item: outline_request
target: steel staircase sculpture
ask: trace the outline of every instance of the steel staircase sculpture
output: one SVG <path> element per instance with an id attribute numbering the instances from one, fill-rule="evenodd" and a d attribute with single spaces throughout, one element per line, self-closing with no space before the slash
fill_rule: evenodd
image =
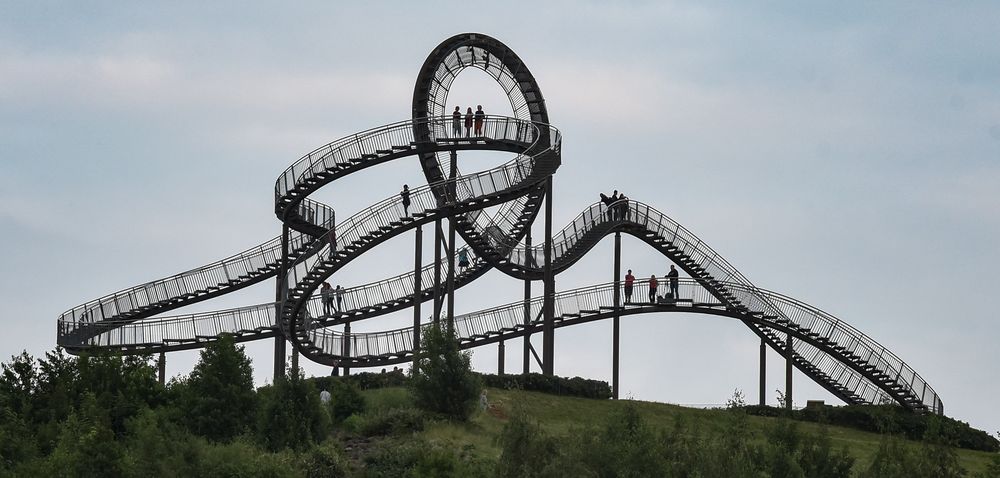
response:
<path id="1" fill-rule="evenodd" d="M 519 57 L 499 41 L 478 33 L 452 37 L 433 50 L 421 68 L 414 91 L 413 119 L 386 125 L 336 140 L 303 156 L 278 177 L 275 188 L 275 211 L 288 233 L 217 263 L 113 293 L 64 312 L 58 319 L 58 343 L 73 354 L 92 349 L 112 349 L 127 353 L 163 352 L 201 347 L 227 333 L 242 341 L 284 336 L 306 357 L 323 364 L 357 367 L 380 366 L 413 360 L 413 328 L 345 335 L 331 327 L 372 318 L 433 299 L 435 262 L 421 268 L 421 290 L 414 292 L 414 271 L 345 290 L 343 310 L 327 314 L 315 291 L 322 282 L 356 258 L 394 236 L 441 219 L 454 220 L 471 264 L 454 275 L 456 290 L 495 268 L 516 279 L 543 279 L 544 246 L 526 247 L 522 241 L 545 200 L 546 184 L 561 164 L 561 133 L 549 124 L 544 99 L 533 77 Z M 827 313 L 789 297 L 757 287 L 698 237 L 651 206 L 632 200 L 590 206 L 551 238 L 553 274 L 567 270 L 605 236 L 619 232 L 633 235 L 659 251 L 691 277 L 681 281 L 682 294 L 673 304 L 613 304 L 613 283 L 557 293 L 554 298 L 556 328 L 613 317 L 643 313 L 681 312 L 709 314 L 739 319 L 772 348 L 783 354 L 792 336 L 792 362 L 801 371 L 846 403 L 876 403 L 891 400 L 911 409 L 943 413 L 943 404 L 935 392 L 912 368 L 865 334 Z M 416 156 L 429 183 L 411 190 L 408 209 L 397 194 L 338 222 L 333 208 L 308 198 L 317 189 L 369 167 Z M 510 100 L 513 117 L 487 116 L 481 135 L 455 135 L 445 107 L 451 84 L 464 68 L 478 68 L 497 80 Z M 454 325 L 466 349 L 541 331 L 541 296 L 526 304 L 533 319 L 526 322 L 524 300 L 456 317 Z M 285 300 L 226 310 L 166 317 L 159 314 L 252 285 L 277 276 Z M 514 153 L 514 158 L 503 165 L 473 174 L 461 174 L 451 158 L 459 151 L 484 150 Z M 442 259 L 440 266 L 446 275 L 449 263 Z"/>

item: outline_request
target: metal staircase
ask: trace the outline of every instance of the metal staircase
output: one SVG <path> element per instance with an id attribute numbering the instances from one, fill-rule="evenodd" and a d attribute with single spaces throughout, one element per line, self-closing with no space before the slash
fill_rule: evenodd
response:
<path id="1" fill-rule="evenodd" d="M 342 267 L 389 239 L 433 221 L 450 220 L 465 243 L 471 266 L 454 274 L 457 289 L 495 268 L 517 279 L 543 280 L 544 239 L 529 248 L 521 244 L 546 200 L 554 173 L 561 164 L 561 133 L 549 124 L 546 105 L 535 78 L 517 55 L 497 40 L 478 33 L 451 37 L 432 51 L 421 68 L 413 93 L 413 119 L 389 124 L 338 139 L 298 159 L 281 174 L 275 183 L 275 213 L 288 233 L 213 264 L 110 294 L 67 311 L 58 320 L 58 343 L 73 354 L 99 347 L 133 354 L 199 348 L 226 333 L 241 341 L 283 336 L 308 358 L 320 363 L 356 367 L 379 366 L 413 359 L 413 328 L 350 335 L 335 331 L 332 326 L 369 319 L 432 299 L 435 268 L 448 275 L 447 259 L 419 270 L 421 287 L 416 292 L 414 271 L 345 290 L 343 309 L 326 315 L 315 289 Z M 846 403 L 875 403 L 892 400 L 908 408 L 943 413 L 943 405 L 935 392 L 912 368 L 865 334 L 827 313 L 796 300 L 757 287 L 693 233 L 645 203 L 629 200 L 607 206 L 599 202 L 586 208 L 563 229 L 552 234 L 551 270 L 555 275 L 570 268 L 605 236 L 620 232 L 638 237 L 676 264 L 691 278 L 681 281 L 683 295 L 673 304 L 628 304 L 615 309 L 613 284 L 606 284 L 554 294 L 555 328 L 621 315 L 670 312 L 706 313 L 739 319 L 773 349 L 786 354 L 790 338 L 793 365 Z M 411 190 L 408 210 L 397 194 L 339 221 L 333 208 L 309 198 L 316 190 L 373 166 L 416 156 L 428 182 Z M 451 83 L 465 68 L 477 68 L 494 78 L 508 97 L 514 116 L 486 116 L 482 134 L 453 134 L 447 99 Z M 525 323 L 525 301 L 454 317 L 463 347 L 475 347 L 542 331 L 542 297 L 527 301 L 529 321 Z M 252 285 L 275 276 L 285 300 L 226 310 L 174 316 L 160 314 Z M 463 175 L 453 160 L 460 151 L 495 151 L 515 155 L 499 167 Z"/>

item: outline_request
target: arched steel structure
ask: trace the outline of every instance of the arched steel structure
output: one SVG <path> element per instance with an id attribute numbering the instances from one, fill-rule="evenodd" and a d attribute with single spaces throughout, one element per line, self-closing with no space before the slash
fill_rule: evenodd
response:
<path id="1" fill-rule="evenodd" d="M 415 86 L 412 119 L 375 128 L 336 140 L 300 158 L 278 177 L 275 188 L 275 212 L 284 227 L 283 235 L 221 261 L 101 297 L 65 312 L 58 318 L 58 343 L 73 354 L 92 349 L 112 349 L 127 353 L 167 352 L 201 347 L 227 333 L 242 341 L 275 337 L 289 341 L 307 358 L 325 364 L 352 367 L 382 366 L 411 360 L 417 347 L 414 328 L 355 334 L 333 330 L 334 326 L 375 317 L 442 297 L 441 275 L 454 263 L 454 240 L 448 256 L 390 278 L 345 290 L 342 310 L 326 314 L 315 289 L 337 270 L 388 239 L 430 223 L 450 220 L 467 245 L 462 248 L 471 265 L 453 273 L 453 289 L 461 288 L 494 267 L 519 280 L 547 280 L 570 267 L 604 237 L 618 233 L 633 234 L 687 272 L 677 301 L 671 304 L 616 304 L 613 283 L 562 292 L 455 317 L 453 324 L 466 349 L 542 331 L 546 325 L 543 303 L 549 300 L 551 327 L 563 327 L 612 317 L 644 313 L 681 312 L 711 314 L 740 320 L 773 349 L 787 355 L 796 368 L 846 403 L 874 403 L 890 400 L 912 409 L 943 413 L 943 404 L 934 390 L 906 363 L 865 334 L 829 314 L 794 299 L 758 287 L 690 231 L 648 205 L 635 201 L 590 205 L 566 227 L 546 238 L 551 250 L 546 261 L 545 245 L 532 246 L 522 241 L 551 190 L 551 178 L 561 163 L 559 131 L 550 125 L 541 89 L 521 59 L 498 40 L 482 34 L 461 34 L 442 42 L 423 63 Z M 332 207 L 307 198 L 321 187 L 369 167 L 412 156 L 418 158 L 429 184 L 411 190 L 409 208 L 397 194 L 340 221 Z M 495 78 L 510 100 L 513 117 L 487 116 L 481 135 L 453 135 L 445 104 L 452 82 L 464 68 L 478 68 Z M 277 276 L 280 301 L 227 310 L 163 317 L 165 312 L 233 291 Z M 455 160 L 459 151 L 486 150 L 513 153 L 513 158 L 500 166 L 473 174 L 459 174 Z"/>

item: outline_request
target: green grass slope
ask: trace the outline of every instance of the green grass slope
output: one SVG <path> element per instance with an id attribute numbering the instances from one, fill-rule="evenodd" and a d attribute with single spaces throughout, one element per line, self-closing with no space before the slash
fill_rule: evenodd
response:
<path id="1" fill-rule="evenodd" d="M 522 414 L 538 424 L 550 434 L 563 435 L 603 426 L 615 412 L 626 406 L 632 405 L 653 429 L 671 429 L 678 420 L 705 432 L 725 433 L 731 422 L 731 411 L 698 409 L 654 402 L 599 400 L 560 396 L 541 393 L 487 388 L 490 409 L 476 413 L 469 423 L 463 424 L 435 420 L 416 433 L 422 439 L 453 450 L 469 448 L 484 458 L 495 460 L 501 455 L 497 439 L 511 414 Z M 853 429 L 807 422 L 797 422 L 802 434 L 818 434 L 825 426 L 835 449 L 846 449 L 856 460 L 853 472 L 857 473 L 868 466 L 880 445 L 882 435 Z M 402 388 L 385 388 L 363 391 L 371 410 L 385 410 L 412 406 L 408 391 Z M 972 475 L 985 471 L 995 454 L 963 449 L 956 449 L 960 464 Z M 747 416 L 750 439 L 763 441 L 767 431 L 778 418 Z M 918 447 L 918 442 L 908 441 L 909 446 Z"/>

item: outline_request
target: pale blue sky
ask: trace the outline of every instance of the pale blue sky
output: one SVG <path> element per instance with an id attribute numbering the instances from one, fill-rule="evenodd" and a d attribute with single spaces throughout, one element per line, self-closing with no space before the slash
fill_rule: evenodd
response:
<path id="1" fill-rule="evenodd" d="M 564 133 L 563 165 L 555 181 L 555 223 L 559 228 L 604 192 L 617 188 L 666 212 L 709 243 L 756 284 L 803 300 L 845 320 L 882 343 L 915 368 L 942 395 L 947 413 L 993 433 L 1000 429 L 997 332 L 995 272 L 1000 266 L 1000 44 L 995 40 L 1000 8 L 995 2 L 964 2 L 959 5 L 913 2 L 810 4 L 771 1 L 764 6 L 722 3 L 505 2 L 501 4 L 427 2 L 255 4 L 4 2 L 0 7 L 0 242 L 9 255 L 0 282 L 6 332 L 0 337 L 0 355 L 7 357 L 24 349 L 37 355 L 54 346 L 56 316 L 70 307 L 116 290 L 208 263 L 273 237 L 280 230 L 272 206 L 274 179 L 297 157 L 338 137 L 408 117 L 415 73 L 430 50 L 451 34 L 480 30 L 517 50 L 540 82 L 553 121 Z M 739 387 L 755 400 L 757 339 L 738 321 L 674 314 L 630 318 L 623 321 L 622 390 L 635 398 L 680 403 L 722 403 Z M 356 175 L 320 193 L 343 216 L 422 180 L 415 162 L 403 162 Z M 610 323 L 596 323 L 557 332 L 556 373 L 610 379 Z M 346 285 L 399 273 L 411 263 L 408 240 L 398 238 L 334 277 Z M 458 294 L 460 312 L 517 300 L 520 284 L 495 272 Z M 557 281 L 559 290 L 611 280 L 609 239 Z M 498 88 L 471 73 L 457 80 L 451 100 L 503 114 Z M 644 273 L 664 273 L 666 262 L 636 240 L 627 239 L 624 265 Z M 189 309 L 206 310 L 262 302 L 274 295 L 269 283 Z M 270 342 L 249 345 L 261 384 L 268 378 Z M 798 374 L 795 398 L 834 399 Z M 769 354 L 768 399 L 784 383 L 777 354 Z M 197 352 L 170 355 L 169 374 L 188 373 Z M 475 367 L 495 372 L 496 348 L 475 351 Z M 398 327 L 407 313 L 360 326 L 364 331 Z M 509 344 L 507 370 L 518 370 L 519 345 Z M 504 158 L 483 155 L 483 168 Z"/>

